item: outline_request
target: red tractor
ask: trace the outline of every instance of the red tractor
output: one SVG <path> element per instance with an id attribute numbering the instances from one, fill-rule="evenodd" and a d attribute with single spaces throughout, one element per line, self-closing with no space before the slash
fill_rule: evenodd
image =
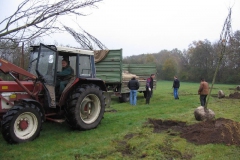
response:
<path id="1" fill-rule="evenodd" d="M 101 79 L 96 78 L 96 73 L 94 61 L 94 55 L 93 51 L 82 50 L 73 48 L 63 47 L 57 47 L 53 45 L 47 45 L 40 44 L 40 46 L 32 46 L 29 65 L 29 72 L 13 64 L 2 59 L 0 59 L 0 70 L 5 74 L 9 74 L 15 81 L 0 81 L 0 111 L 1 129 L 4 139 L 9 143 L 20 143 L 33 140 L 39 136 L 44 121 L 48 120 L 61 123 L 65 121 L 73 128 L 79 130 L 87 130 L 95 128 L 98 126 L 103 116 L 105 109 L 105 100 L 104 91 L 106 91 L 106 87 L 104 83 Z M 57 77 L 56 73 L 61 70 L 61 62 L 63 58 L 68 60 L 74 71 L 74 75 L 64 89 L 60 97 L 56 97 L 55 94 L 56 87 L 55 86 Z M 19 75 L 22 75 L 26 78 L 23 80 L 19 80 Z"/>

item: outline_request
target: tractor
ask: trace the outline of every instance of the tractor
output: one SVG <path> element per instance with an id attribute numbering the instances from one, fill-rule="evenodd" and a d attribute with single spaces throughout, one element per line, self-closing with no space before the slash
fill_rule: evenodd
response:
<path id="1" fill-rule="evenodd" d="M 94 52 L 89 50 L 84 50 L 67 47 L 58 47 L 54 45 L 47 45 L 41 44 L 38 46 L 31 46 L 31 50 L 28 71 L 25 70 L 3 59 L 0 59 L 0 69 L 2 73 L 7 74 L 12 77 L 14 81 L 0 81 L 0 116 L 2 137 L 9 143 L 13 144 L 31 141 L 39 137 L 43 122 L 47 120 L 60 123 L 65 122 L 74 129 L 79 130 L 89 130 L 97 127 L 101 121 L 103 117 L 105 109 L 105 98 L 104 94 L 107 90 L 106 86 L 102 80 L 96 77 L 96 72 L 94 60 Z M 71 78 L 65 87 L 61 95 L 57 97 L 56 89 L 57 72 L 62 70 L 61 62 L 63 58 L 68 60 L 69 64 L 74 69 L 74 77 Z"/>

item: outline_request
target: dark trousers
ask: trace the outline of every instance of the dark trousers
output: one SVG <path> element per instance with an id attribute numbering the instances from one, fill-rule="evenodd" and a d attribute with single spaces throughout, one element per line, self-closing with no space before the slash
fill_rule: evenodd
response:
<path id="1" fill-rule="evenodd" d="M 200 100 L 201 106 L 205 107 L 206 101 L 206 99 L 207 95 L 200 95 Z"/>
<path id="2" fill-rule="evenodd" d="M 152 89 L 150 92 L 147 87 L 146 92 L 146 104 L 149 104 L 150 103 L 150 99 L 152 96 Z"/>
<path id="3" fill-rule="evenodd" d="M 55 93 L 60 96 L 65 88 L 66 85 L 68 84 L 69 80 L 61 81 L 62 80 L 57 80 L 56 84 L 56 88 L 60 90 L 58 90 L 58 93 Z"/>

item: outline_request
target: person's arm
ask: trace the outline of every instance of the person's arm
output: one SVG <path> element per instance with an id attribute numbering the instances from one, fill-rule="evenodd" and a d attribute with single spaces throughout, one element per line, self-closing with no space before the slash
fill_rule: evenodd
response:
<path id="1" fill-rule="evenodd" d="M 58 73 L 57 72 L 57 76 L 61 76 L 59 77 L 70 75 L 72 71 L 70 67 L 67 68 L 62 71 Z"/>
<path id="2" fill-rule="evenodd" d="M 146 82 L 146 87 L 149 88 L 150 88 L 150 78 L 148 78 Z"/>
<path id="3" fill-rule="evenodd" d="M 201 83 L 198 90 L 198 94 L 200 94 L 202 92 L 203 88 L 203 83 Z"/>
<path id="4" fill-rule="evenodd" d="M 146 84 L 147 89 L 148 87 L 148 91 L 152 91 L 151 90 L 150 84 L 151 80 L 152 79 L 148 78 Z"/>
<path id="5" fill-rule="evenodd" d="M 154 84 L 154 80 L 152 79 L 151 78 L 152 84 L 151 89 L 153 89 Z"/>

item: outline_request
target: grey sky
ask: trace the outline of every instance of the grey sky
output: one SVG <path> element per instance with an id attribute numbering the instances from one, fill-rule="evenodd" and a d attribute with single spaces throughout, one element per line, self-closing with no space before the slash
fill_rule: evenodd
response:
<path id="1" fill-rule="evenodd" d="M 62 18 L 60 22 L 77 30 L 78 28 L 75 21 L 85 30 L 97 38 L 110 49 L 117 49 L 122 48 L 124 56 L 138 55 L 144 53 L 156 53 L 164 49 L 170 50 L 177 48 L 180 50 L 187 49 L 189 44 L 195 41 L 207 39 L 212 42 L 218 41 L 225 20 L 228 14 L 229 7 L 232 7 L 232 25 L 233 31 L 240 30 L 240 0 L 159 0 L 105 0 L 98 4 L 98 9 L 89 9 L 84 11 L 90 15 L 78 18 L 77 20 L 73 17 Z M 77 47 L 79 45 L 75 42 L 74 38 L 67 34 L 59 34 L 44 38 L 44 43 L 52 43 L 55 41 L 63 45 L 69 45 Z M 0 8 L 2 12 L 4 11 Z"/>

